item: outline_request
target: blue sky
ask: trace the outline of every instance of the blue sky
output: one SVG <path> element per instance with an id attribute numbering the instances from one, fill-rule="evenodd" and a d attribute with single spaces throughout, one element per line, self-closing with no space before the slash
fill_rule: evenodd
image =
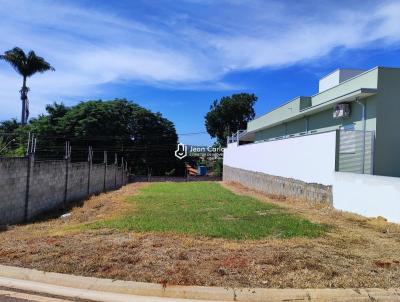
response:
<path id="1" fill-rule="evenodd" d="M 400 67 L 400 1 L 362 1 L 320 1 L 194 0 L 78 1 L 0 0 L 0 52 L 16 46 L 35 51 L 54 65 L 56 72 L 37 75 L 28 80 L 32 116 L 42 113 L 46 104 L 56 101 L 70 105 L 89 99 L 110 99 L 124 97 L 152 110 L 160 112 L 175 123 L 178 133 L 204 132 L 204 116 L 213 100 L 236 92 L 253 92 L 259 97 L 256 109 L 257 116 L 298 95 L 312 95 L 317 92 L 318 78 L 339 67 L 368 69 L 378 65 Z M 2 61 L 0 67 L 0 120 L 19 116 L 20 104 L 18 93 L 22 79 Z M 207 134 L 180 136 L 181 141 L 188 144 L 207 144 L 212 142 Z"/>

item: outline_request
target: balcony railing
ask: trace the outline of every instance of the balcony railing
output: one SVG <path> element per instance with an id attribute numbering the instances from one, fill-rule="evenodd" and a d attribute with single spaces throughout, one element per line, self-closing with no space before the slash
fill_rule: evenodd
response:
<path id="1" fill-rule="evenodd" d="M 240 138 L 248 132 L 245 130 L 239 130 L 231 136 L 228 136 L 227 141 L 228 144 L 235 143 L 235 142 L 239 142 Z"/>

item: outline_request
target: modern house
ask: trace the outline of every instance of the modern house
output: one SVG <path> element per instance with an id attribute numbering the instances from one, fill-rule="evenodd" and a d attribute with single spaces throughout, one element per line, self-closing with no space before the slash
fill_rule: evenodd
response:
<path id="1" fill-rule="evenodd" d="M 317 201 L 326 201 L 332 203 L 335 207 L 372 216 L 381 215 L 400 222 L 400 177 L 400 124 L 400 68 L 377 67 L 367 71 L 352 69 L 339 69 L 320 79 L 318 93 L 312 96 L 299 96 L 271 111 L 249 122 L 247 128 L 228 138 L 228 145 L 224 152 L 224 179 L 238 181 L 269 193 L 280 194 Z M 367 189 L 361 188 L 359 193 L 356 186 L 363 182 Z M 372 200 L 375 193 L 380 200 Z M 384 205 L 385 210 L 374 210 Z M 385 196 L 386 190 L 392 197 Z M 349 192 L 344 191 L 349 186 Z M 397 199 L 392 199 L 394 193 Z"/>

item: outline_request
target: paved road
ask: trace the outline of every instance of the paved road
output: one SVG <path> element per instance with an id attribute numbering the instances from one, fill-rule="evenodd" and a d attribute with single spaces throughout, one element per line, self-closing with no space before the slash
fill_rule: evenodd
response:
<path id="1" fill-rule="evenodd" d="M 6 288 L 0 287 L 0 302 L 85 302 L 87 301 L 65 298 L 59 297 L 37 293 L 35 293 Z"/>

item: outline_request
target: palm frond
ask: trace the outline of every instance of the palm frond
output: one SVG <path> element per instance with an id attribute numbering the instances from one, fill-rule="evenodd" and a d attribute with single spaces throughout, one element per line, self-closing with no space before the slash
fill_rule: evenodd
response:
<path id="1" fill-rule="evenodd" d="M 34 51 L 30 51 L 27 56 L 21 48 L 16 47 L 11 50 L 7 51 L 2 55 L 0 55 L 0 59 L 5 61 L 9 63 L 16 71 L 24 77 L 29 77 L 38 72 L 42 73 L 49 70 L 53 71 L 55 70 L 45 59 L 41 57 L 36 55 Z"/>
<path id="2" fill-rule="evenodd" d="M 3 55 L 0 55 L 0 59 L 5 61 L 9 63 L 17 72 L 23 76 L 26 72 L 25 64 L 27 59 L 27 58 L 24 52 L 21 48 L 16 47 L 11 50 L 6 51 Z"/>
<path id="3" fill-rule="evenodd" d="M 55 69 L 42 57 L 36 55 L 34 51 L 30 51 L 28 54 L 26 67 L 27 65 L 27 77 L 28 77 L 32 75 L 37 72 L 42 73 L 50 70 L 51 71 L 55 71 Z"/>

